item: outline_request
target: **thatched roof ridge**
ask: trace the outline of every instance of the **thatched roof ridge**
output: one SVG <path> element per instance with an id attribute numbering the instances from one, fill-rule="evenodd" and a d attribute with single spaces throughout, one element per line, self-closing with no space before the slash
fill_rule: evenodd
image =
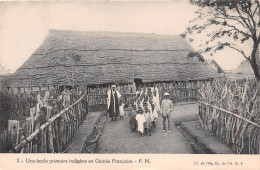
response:
<path id="1" fill-rule="evenodd" d="M 144 82 L 167 81 L 194 80 L 199 80 L 212 78 L 219 76 L 206 62 L 202 63 L 195 59 L 188 59 L 187 56 L 189 52 L 193 50 L 181 36 L 134 33 L 98 32 L 59 31 L 52 29 L 42 44 L 22 66 L 12 75 L 10 80 L 16 84 L 15 86 L 28 86 L 31 82 L 34 86 L 55 85 L 61 85 L 73 83 L 78 84 L 82 83 L 89 84 L 124 83 L 133 82 L 133 78 L 140 78 Z"/>
<path id="2" fill-rule="evenodd" d="M 235 69 L 235 73 L 238 74 L 245 74 L 247 76 L 254 76 L 254 72 L 251 66 L 249 61 L 247 60 L 243 60 L 245 61 L 242 61 L 240 65 Z"/>
<path id="3" fill-rule="evenodd" d="M 209 60 L 207 61 L 210 66 L 216 71 L 219 73 L 224 73 L 224 71 L 218 63 L 213 59 L 211 60 Z"/>

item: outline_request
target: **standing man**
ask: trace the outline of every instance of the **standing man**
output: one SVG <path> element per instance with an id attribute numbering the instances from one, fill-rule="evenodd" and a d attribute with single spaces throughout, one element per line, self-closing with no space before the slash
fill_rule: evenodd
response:
<path id="1" fill-rule="evenodd" d="M 117 116 L 118 118 L 119 110 L 119 99 L 121 96 L 121 95 L 116 89 L 116 85 L 112 85 L 112 89 L 107 92 L 108 97 L 107 100 L 107 108 L 109 115 L 110 119 L 111 117 L 113 122 L 114 118 L 115 118 L 115 121 Z"/>
<path id="2" fill-rule="evenodd" d="M 171 132 L 170 121 L 170 115 L 173 110 L 173 106 L 172 102 L 169 98 L 169 93 L 165 92 L 167 93 L 164 93 L 164 99 L 162 100 L 161 107 L 162 114 L 163 120 L 163 132 L 167 131 L 166 130 L 166 118 L 168 122 L 168 130 L 169 134 Z"/>

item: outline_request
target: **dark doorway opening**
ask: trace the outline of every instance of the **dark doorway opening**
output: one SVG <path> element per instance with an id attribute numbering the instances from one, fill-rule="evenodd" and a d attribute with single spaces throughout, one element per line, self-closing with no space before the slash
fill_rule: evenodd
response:
<path id="1" fill-rule="evenodd" d="M 137 90 L 138 88 L 139 87 L 143 85 L 142 79 L 135 78 L 134 80 Z"/>

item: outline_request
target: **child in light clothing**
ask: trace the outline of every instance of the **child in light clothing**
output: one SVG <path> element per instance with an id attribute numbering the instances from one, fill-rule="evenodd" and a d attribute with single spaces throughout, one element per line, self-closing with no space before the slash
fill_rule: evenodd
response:
<path id="1" fill-rule="evenodd" d="M 142 136 L 143 138 L 144 128 L 145 118 L 142 110 L 140 110 L 142 109 L 138 110 L 138 115 L 137 113 L 136 118 L 138 126 L 138 130 L 141 138 Z"/>
<path id="2" fill-rule="evenodd" d="M 124 113 L 124 105 L 125 105 L 121 100 L 119 103 L 119 107 L 120 119 L 123 119 Z"/>
<path id="3" fill-rule="evenodd" d="M 145 117 L 145 121 L 144 126 L 145 134 L 146 136 L 148 132 L 150 137 L 151 135 L 151 129 L 152 125 L 151 121 L 152 123 L 151 117 L 151 113 L 147 106 L 145 106 L 145 114 L 144 112 Z"/>
<path id="4" fill-rule="evenodd" d="M 154 132 L 155 128 L 155 124 L 156 120 L 158 117 L 157 109 L 156 109 L 154 104 L 152 104 L 152 129 Z"/>

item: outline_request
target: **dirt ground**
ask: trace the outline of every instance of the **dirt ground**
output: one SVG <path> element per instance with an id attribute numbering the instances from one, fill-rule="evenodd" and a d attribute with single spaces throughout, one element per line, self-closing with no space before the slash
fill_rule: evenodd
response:
<path id="1" fill-rule="evenodd" d="M 178 126 L 183 122 L 186 122 L 191 121 L 198 120 L 198 117 L 196 115 L 198 107 L 196 103 L 194 105 L 194 103 L 192 104 L 183 104 L 174 106 L 174 110 L 172 116 L 173 121 L 177 127 Z"/>
<path id="2" fill-rule="evenodd" d="M 163 127 L 162 118 L 160 114 L 156 123 L 156 127 L 155 132 L 152 133 L 152 136 L 148 136 L 140 137 L 138 133 L 131 132 L 129 122 L 130 118 L 125 115 L 123 120 L 111 121 L 110 117 L 105 126 L 103 133 L 100 138 L 98 144 L 97 148 L 96 153 L 160 153 L 183 154 L 190 154 L 194 153 L 191 146 L 184 136 L 179 132 L 174 124 L 175 121 L 183 120 L 194 119 L 196 110 L 196 105 L 187 105 L 175 106 L 174 109 L 171 122 L 172 131 L 171 133 L 163 132 Z"/>

